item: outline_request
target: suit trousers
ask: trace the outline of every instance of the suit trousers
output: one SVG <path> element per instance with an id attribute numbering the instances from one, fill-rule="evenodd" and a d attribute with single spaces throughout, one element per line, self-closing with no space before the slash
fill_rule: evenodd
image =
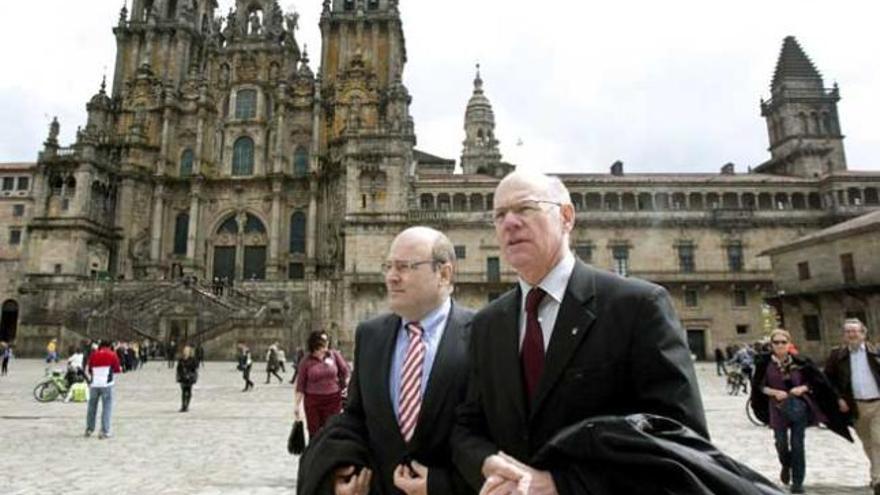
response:
<path id="1" fill-rule="evenodd" d="M 871 476 L 871 485 L 880 484 L 880 400 L 867 402 L 865 401 L 856 401 L 858 412 L 858 418 L 856 419 L 854 427 L 858 436 L 862 442 L 863 448 L 870 462 Z"/>

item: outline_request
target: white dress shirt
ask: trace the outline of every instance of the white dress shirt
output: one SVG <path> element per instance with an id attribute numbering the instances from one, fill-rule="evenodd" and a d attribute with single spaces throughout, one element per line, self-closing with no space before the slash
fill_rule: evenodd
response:
<path id="1" fill-rule="evenodd" d="M 575 265 L 575 259 L 570 250 L 559 262 L 537 285 L 546 292 L 538 308 L 538 321 L 542 330 L 544 349 L 546 353 L 557 317 L 559 309 Z M 519 316 L 519 347 L 521 351 L 525 336 L 526 328 L 526 316 L 525 307 L 527 295 L 533 286 L 529 284 L 520 278 L 519 283 L 522 292 Z"/>
<path id="2" fill-rule="evenodd" d="M 868 361 L 868 357 L 865 344 L 863 342 L 856 351 L 850 350 L 851 379 L 852 385 L 853 395 L 856 400 L 868 400 L 880 398 L 880 390 L 871 370 Z"/>

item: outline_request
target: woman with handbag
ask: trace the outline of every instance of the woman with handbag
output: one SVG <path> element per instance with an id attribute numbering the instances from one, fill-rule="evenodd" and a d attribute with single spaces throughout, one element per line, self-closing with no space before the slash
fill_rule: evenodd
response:
<path id="1" fill-rule="evenodd" d="M 342 388 L 340 384 L 345 384 L 350 373 L 349 366 L 339 353 L 328 348 L 329 339 L 326 334 L 320 331 L 314 331 L 309 335 L 308 344 L 309 354 L 304 357 L 298 365 L 296 388 L 294 400 L 294 419 L 301 420 L 300 407 L 304 404 L 307 425 L 310 436 L 314 436 L 330 417 L 342 411 Z"/>
<path id="2" fill-rule="evenodd" d="M 837 394 L 823 373 L 810 360 L 790 354 L 791 334 L 783 329 L 775 329 L 770 334 L 772 353 L 759 355 L 755 361 L 755 372 L 752 383 L 752 407 L 757 417 L 770 425 L 774 432 L 775 445 L 781 466 L 780 481 L 787 485 L 791 482 L 791 493 L 804 493 L 803 483 L 805 476 L 805 431 L 808 426 L 824 423 L 834 432 L 852 441 L 846 426 L 846 418 L 840 415 L 837 406 Z"/>
<path id="3" fill-rule="evenodd" d="M 193 350 L 191 346 L 185 345 L 183 349 L 181 358 L 178 361 L 176 369 L 176 378 L 181 388 L 181 397 L 182 401 L 181 405 L 180 412 L 187 412 L 192 396 L 192 387 L 197 382 L 199 361 L 193 355 Z"/>

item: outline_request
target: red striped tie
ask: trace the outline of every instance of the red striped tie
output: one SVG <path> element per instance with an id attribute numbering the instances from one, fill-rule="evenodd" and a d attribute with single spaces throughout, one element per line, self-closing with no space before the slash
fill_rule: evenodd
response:
<path id="1" fill-rule="evenodd" d="M 413 435 L 420 411 L 421 403 L 421 390 L 423 367 L 426 351 L 426 346 L 422 338 L 423 330 L 418 322 L 413 322 L 406 325 L 410 341 L 401 372 L 401 380 L 399 398 L 399 422 L 402 435 L 405 441 L 409 442 Z"/>

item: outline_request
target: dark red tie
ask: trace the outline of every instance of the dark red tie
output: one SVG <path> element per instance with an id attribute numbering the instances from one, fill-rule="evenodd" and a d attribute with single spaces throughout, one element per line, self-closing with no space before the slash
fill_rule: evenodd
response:
<path id="1" fill-rule="evenodd" d="M 529 399 L 533 399 L 544 367 L 544 345 L 543 336 L 537 313 L 541 301 L 546 294 L 539 286 L 530 290 L 526 299 L 526 330 L 521 353 L 526 389 Z"/>

